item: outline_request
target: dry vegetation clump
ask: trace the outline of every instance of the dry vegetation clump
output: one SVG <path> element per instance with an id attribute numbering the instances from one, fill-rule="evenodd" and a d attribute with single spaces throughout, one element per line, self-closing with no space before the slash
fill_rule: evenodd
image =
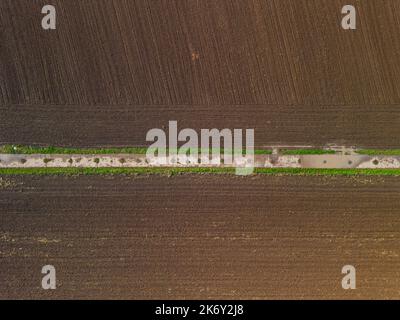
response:
<path id="1" fill-rule="evenodd" d="M 11 181 L 0 177 L 0 190 L 2 189 L 11 188 L 9 187 L 14 187 L 15 185 L 16 184 Z"/>

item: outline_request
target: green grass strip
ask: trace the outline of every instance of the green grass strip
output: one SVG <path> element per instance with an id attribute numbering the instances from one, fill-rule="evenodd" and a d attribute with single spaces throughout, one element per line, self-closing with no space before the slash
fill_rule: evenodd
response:
<path id="1" fill-rule="evenodd" d="M 400 149 L 389 149 L 385 150 L 373 149 L 362 149 L 355 151 L 359 154 L 364 155 L 369 155 L 373 156 L 378 155 L 384 155 L 389 156 L 391 155 L 396 156 L 400 155 Z"/>
<path id="2" fill-rule="evenodd" d="M 13 145 L 4 145 L 0 147 L 0 153 L 7 154 L 120 154 L 146 154 L 148 148 L 144 147 L 101 148 L 79 148 L 57 147 L 50 146 L 44 147 L 33 146 Z M 266 149 L 261 150 L 255 150 L 253 154 L 272 154 L 272 150 Z M 216 149 L 208 149 L 194 148 L 193 151 L 197 151 L 199 154 L 203 151 L 210 153 Z M 218 149 L 217 152 L 223 153 L 225 149 Z M 163 151 L 167 152 L 175 149 L 166 149 Z M 245 154 L 246 150 L 244 148 L 241 153 Z M 233 150 L 227 149 L 227 152 L 233 152 Z M 177 148 L 176 152 L 180 151 Z"/>
<path id="3" fill-rule="evenodd" d="M 110 148 L 73 148 L 55 147 L 51 146 L 47 147 L 25 146 L 3 145 L 5 146 L 0 146 L 0 153 L 11 154 L 116 154 L 120 153 L 135 154 L 144 154 L 147 152 L 147 148 L 141 147 Z"/>
<path id="4" fill-rule="evenodd" d="M 0 176 L 3 175 L 65 175 L 69 176 L 74 175 L 129 175 L 152 174 L 173 175 L 183 173 L 194 173 L 198 174 L 209 173 L 235 173 L 235 168 L 201 168 L 195 167 L 193 168 L 0 168 Z"/>
<path id="5" fill-rule="evenodd" d="M 200 168 L 195 168 L 0 168 L 0 176 L 15 175 L 61 175 L 65 176 L 88 175 L 147 175 L 152 174 L 172 176 L 178 174 L 235 174 L 235 168 Z M 400 176 L 400 169 L 316 169 L 294 168 L 256 168 L 253 174 L 282 175 L 324 176 Z"/>
<path id="6" fill-rule="evenodd" d="M 60 147 L 48 146 L 44 147 L 36 146 L 12 145 L 4 145 L 0 147 L 0 153 L 9 154 L 120 154 L 146 154 L 148 148 L 144 147 L 99 148 L 78 148 Z M 313 149 L 284 149 L 281 154 L 288 155 L 303 155 L 334 154 L 335 150 Z M 265 155 L 272 154 L 272 149 L 256 149 L 253 154 L 260 155 Z M 203 151 L 211 153 L 213 149 L 200 149 L 193 149 L 199 152 Z M 223 153 L 225 149 L 218 149 L 217 152 Z M 243 154 L 245 153 L 245 149 L 243 149 Z M 400 150 L 398 150 L 398 151 L 400 155 Z M 168 149 L 165 150 L 167 153 Z"/>
<path id="7" fill-rule="evenodd" d="M 36 146 L 14 145 L 4 145 L 0 147 L 0 153 L 7 154 L 120 154 L 146 154 L 148 148 L 144 147 L 137 147 L 93 148 L 78 148 L 60 147 L 48 146 L 44 147 Z M 281 152 L 284 155 L 312 155 L 335 154 L 337 151 L 322 149 L 282 149 Z M 364 155 L 400 155 L 400 149 L 388 149 L 384 150 L 374 149 L 362 149 L 355 152 Z M 268 154 L 272 154 L 272 149 L 254 149 L 254 154 L 259 155 Z M 197 150 L 199 153 L 203 150 L 199 148 Z M 205 150 L 210 152 L 214 149 L 207 149 Z M 218 150 L 223 153 L 223 149 Z M 246 152 L 244 148 L 243 153 Z"/>
<path id="8" fill-rule="evenodd" d="M 400 176 L 400 169 L 329 169 L 307 168 L 256 168 L 255 171 L 256 174 L 263 174 L 286 175 L 294 175 L 317 176 Z"/>
<path id="9" fill-rule="evenodd" d="M 330 154 L 334 154 L 337 152 L 333 150 L 315 149 L 284 149 L 286 150 L 282 150 L 282 154 L 285 155 L 317 155 Z"/>

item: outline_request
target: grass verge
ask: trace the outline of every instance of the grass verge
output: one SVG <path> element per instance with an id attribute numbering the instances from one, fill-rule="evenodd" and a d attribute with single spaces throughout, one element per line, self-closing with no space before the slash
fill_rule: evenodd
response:
<path id="1" fill-rule="evenodd" d="M 4 145 L 0 147 L 0 153 L 9 154 L 117 154 L 121 153 L 134 154 L 144 154 L 148 151 L 146 147 L 100 148 L 76 148 L 60 147 L 48 146 L 44 147 L 36 146 L 12 145 Z M 303 155 L 334 154 L 335 150 L 315 149 L 283 149 L 281 154 L 288 155 Z M 268 154 L 272 154 L 272 149 L 256 149 L 253 154 L 259 155 Z M 223 153 L 223 149 L 220 149 L 219 152 Z M 200 153 L 202 149 L 196 149 Z M 205 150 L 211 152 L 212 149 L 208 150 Z M 242 153 L 246 153 L 244 149 Z M 398 150 L 398 151 L 400 155 L 400 150 Z"/>
<path id="2" fill-rule="evenodd" d="M 69 176 L 74 175 L 128 175 L 151 174 L 173 175 L 183 173 L 195 173 L 199 174 L 206 173 L 233 173 L 236 171 L 232 168 L 201 168 L 196 167 L 192 168 L 0 168 L 0 176 L 3 175 L 65 175 Z"/>
<path id="3" fill-rule="evenodd" d="M 48 147 L 27 146 L 17 145 L 4 145 L 0 147 L 0 153 L 11 154 L 116 154 L 120 153 L 135 154 L 145 154 L 148 148 L 137 147 L 115 148 L 69 148 L 48 146 Z"/>
<path id="4" fill-rule="evenodd" d="M 180 174 L 235 174 L 235 168 L 0 168 L 0 176 L 15 175 L 59 175 L 66 176 L 89 175 L 146 175 L 153 174 L 170 176 Z M 324 176 L 400 176 L 400 169 L 316 169 L 294 168 L 256 168 L 253 174 L 282 175 Z"/>
<path id="5" fill-rule="evenodd" d="M 287 150 L 282 150 L 282 154 L 285 155 L 317 155 L 330 154 L 334 154 L 337 152 L 333 150 L 317 149 L 285 149 Z"/>
<path id="6" fill-rule="evenodd" d="M 389 149 L 385 150 L 369 149 L 363 149 L 355 151 L 359 154 L 363 155 L 378 156 L 378 155 L 385 156 L 399 156 L 400 154 L 400 149 Z"/>
<path id="7" fill-rule="evenodd" d="M 101 148 L 78 148 L 56 147 L 51 146 L 43 147 L 34 146 L 12 145 L 4 145 L 0 147 L 0 153 L 9 154 L 125 154 L 123 153 L 132 154 L 146 154 L 148 148 L 144 147 Z M 254 154 L 272 154 L 272 150 L 266 149 L 261 150 L 254 150 Z M 193 150 L 199 153 L 203 151 L 211 153 L 215 149 L 198 149 L 194 148 Z M 223 153 L 225 149 L 218 149 L 217 152 Z M 229 152 L 233 152 L 233 150 L 226 149 Z M 168 148 L 163 151 L 168 152 Z M 243 154 L 245 153 L 245 149 L 243 149 Z M 157 152 L 157 149 L 153 150 Z M 178 149 L 175 151 L 178 152 Z"/>

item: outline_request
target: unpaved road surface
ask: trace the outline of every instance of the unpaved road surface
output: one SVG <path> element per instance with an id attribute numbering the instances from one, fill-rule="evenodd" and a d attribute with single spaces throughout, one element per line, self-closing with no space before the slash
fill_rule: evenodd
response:
<path id="1" fill-rule="evenodd" d="M 179 176 L 100 177 L 5 177 L 1 179 L 0 202 L 0 298 L 147 298 L 151 299 L 212 298 L 242 299 L 267 298 L 400 298 L 400 182 L 398 178 L 323 177 L 255 176 L 251 177 L 183 175 Z M 57 290 L 47 291 L 41 289 L 41 267 L 47 264 L 55 265 L 58 285 Z M 348 264 L 355 265 L 357 272 L 357 290 L 345 290 L 341 289 L 342 267 Z"/>
<path id="2" fill-rule="evenodd" d="M 169 120 L 178 120 L 179 128 L 255 128 L 257 146 L 272 145 L 324 145 L 328 143 L 362 147 L 399 147 L 400 125 L 400 50 L 400 2 L 396 0 L 376 0 L 352 1 L 357 10 L 357 30 L 346 31 L 341 28 L 341 10 L 348 0 L 223 0 L 219 1 L 177 0 L 55 0 L 51 2 L 57 8 L 57 30 L 44 31 L 41 26 L 41 7 L 49 2 L 45 0 L 0 0 L 0 143 L 44 144 L 74 146 L 146 145 L 146 132 L 151 128 L 167 126 Z"/>

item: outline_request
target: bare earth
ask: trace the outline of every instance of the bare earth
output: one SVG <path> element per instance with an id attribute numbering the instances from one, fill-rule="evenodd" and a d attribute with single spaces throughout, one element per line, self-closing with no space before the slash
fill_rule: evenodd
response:
<path id="1" fill-rule="evenodd" d="M 194 298 L 204 299 L 217 298 L 251 299 L 268 298 L 400 298 L 400 180 L 396 178 L 255 176 L 251 177 L 183 175 L 170 177 L 165 176 L 111 177 L 2 177 L 0 195 L 0 298 L 147 298 L 151 299 Z M 51 264 L 56 266 L 58 289 L 50 292 L 41 289 L 41 266 Z M 357 268 L 357 290 L 347 292 L 341 288 L 341 267 L 350 263 Z"/>
<path id="2" fill-rule="evenodd" d="M 209 0 L 137 0 L 52 0 L 57 10 L 57 31 L 44 31 L 41 26 L 41 8 L 48 0 L 0 0 L 0 143 L 45 144 L 67 146 L 94 146 L 145 145 L 146 132 L 151 128 L 167 126 L 169 120 L 177 120 L 180 128 L 256 128 L 256 146 L 277 144 L 312 145 L 318 146 L 330 143 L 362 147 L 399 147 L 400 125 L 400 48 L 400 0 L 378 0 L 352 1 L 357 10 L 357 31 L 345 31 L 340 26 L 342 8 L 349 1 L 339 0 Z"/>
<path id="3" fill-rule="evenodd" d="M 0 0 L 0 143 L 57 145 L 62 146 L 143 146 L 148 129 L 166 127 L 169 120 L 177 120 L 179 128 L 255 128 L 256 147 L 272 145 L 307 145 L 320 146 L 330 143 L 360 147 L 399 148 L 400 126 L 400 0 L 373 0 L 353 1 L 357 11 L 357 31 L 345 31 L 340 28 L 341 8 L 349 2 L 342 0 L 136 0 L 51 0 L 57 11 L 57 31 L 44 31 L 41 27 L 41 8 L 48 0 Z M 254 176 L 250 177 L 182 175 L 178 176 L 100 177 L 0 177 L 0 298 L 146 298 L 151 299 L 210 298 L 245 299 L 278 298 L 400 298 L 400 180 L 396 178 Z M 41 267 L 47 264 L 56 266 L 58 287 L 54 292 L 41 290 Z M 357 270 L 357 290 L 347 292 L 341 288 L 342 265 L 353 264 Z"/>

